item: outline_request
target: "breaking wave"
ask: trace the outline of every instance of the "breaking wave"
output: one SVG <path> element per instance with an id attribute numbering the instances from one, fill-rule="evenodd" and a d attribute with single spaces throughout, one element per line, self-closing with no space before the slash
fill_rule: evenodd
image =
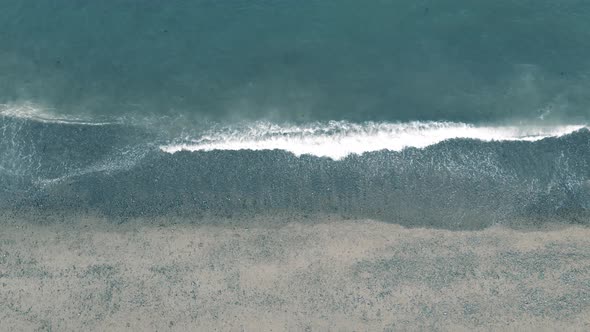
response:
<path id="1" fill-rule="evenodd" d="M 372 122 L 358 124 L 341 121 L 333 121 L 324 124 L 320 123 L 299 126 L 289 125 L 279 125 L 265 122 L 261 122 L 250 125 L 218 128 L 209 131 L 194 139 L 186 138 L 180 142 L 161 146 L 162 151 L 173 153 L 180 151 L 245 150 L 282 150 L 290 152 L 297 156 L 310 155 L 338 160 L 350 155 L 383 150 L 398 151 L 411 147 L 422 148 L 450 139 L 475 139 L 483 141 L 535 141 L 549 137 L 559 137 L 584 128 L 580 125 L 546 126 L 478 126 L 461 123 L 443 122 L 379 123 Z"/>

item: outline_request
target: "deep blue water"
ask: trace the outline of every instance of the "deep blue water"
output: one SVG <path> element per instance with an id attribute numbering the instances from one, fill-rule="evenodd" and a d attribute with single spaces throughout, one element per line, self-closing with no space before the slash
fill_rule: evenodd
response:
<path id="1" fill-rule="evenodd" d="M 26 0 L 0 2 L 0 102 L 35 102 L 62 114 L 118 117 L 131 114 L 145 116 L 186 114 L 196 123 L 206 117 L 214 119 L 259 119 L 263 117 L 295 121 L 327 120 L 374 121 L 442 120 L 474 122 L 513 119 L 531 120 L 548 111 L 546 118 L 567 121 L 587 121 L 590 116 L 589 100 L 590 2 L 577 0 L 505 0 L 481 2 L 458 0 L 428 1 L 279 0 L 179 1 L 58 1 L 44 2 Z"/>

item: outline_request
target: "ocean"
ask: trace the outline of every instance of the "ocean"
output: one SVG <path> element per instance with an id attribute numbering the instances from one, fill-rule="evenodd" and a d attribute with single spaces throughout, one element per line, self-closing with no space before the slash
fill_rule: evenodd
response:
<path id="1" fill-rule="evenodd" d="M 340 330 L 423 329 L 427 330 L 551 328 L 585 329 L 590 323 L 590 253 L 587 239 L 590 211 L 590 1 L 388 1 L 318 0 L 60 1 L 0 2 L 0 214 L 4 231 L 0 239 L 0 300 L 11 304 L 0 312 L 0 330 L 56 329 L 229 330 Z M 155 297 L 144 294 L 140 282 L 146 281 Z"/>

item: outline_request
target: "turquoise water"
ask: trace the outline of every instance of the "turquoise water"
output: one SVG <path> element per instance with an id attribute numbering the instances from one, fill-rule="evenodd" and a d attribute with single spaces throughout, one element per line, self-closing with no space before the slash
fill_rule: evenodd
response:
<path id="1" fill-rule="evenodd" d="M 462 1 L 198 1 L 26 1 L 0 2 L 0 208 L 19 212 L 37 208 L 44 213 L 59 211 L 92 212 L 115 218 L 177 214 L 193 216 L 238 216 L 280 213 L 301 215 L 326 214 L 375 219 L 408 225 L 474 229 L 501 223 L 538 223 L 547 220 L 586 224 L 590 207 L 590 135 L 586 127 L 590 117 L 590 19 L 590 3 L 583 1 L 497 1 L 481 3 Z"/>

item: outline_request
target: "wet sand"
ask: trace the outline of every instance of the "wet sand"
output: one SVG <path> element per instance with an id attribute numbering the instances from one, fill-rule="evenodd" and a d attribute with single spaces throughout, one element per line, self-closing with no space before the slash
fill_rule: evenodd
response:
<path id="1" fill-rule="evenodd" d="M 453 231 L 429 229 L 414 229 L 368 220 L 340 220 L 332 218 L 275 223 L 270 218 L 246 221 L 212 220 L 207 223 L 193 224 L 171 218 L 148 221 L 134 219 L 118 225 L 100 218 L 82 217 L 36 221 L 4 217 L 0 223 L 0 330 L 42 330 L 46 331 L 101 330 L 305 331 L 428 330 L 590 330 L 590 229 L 573 226 L 523 230 L 495 227 L 479 231 Z"/>

